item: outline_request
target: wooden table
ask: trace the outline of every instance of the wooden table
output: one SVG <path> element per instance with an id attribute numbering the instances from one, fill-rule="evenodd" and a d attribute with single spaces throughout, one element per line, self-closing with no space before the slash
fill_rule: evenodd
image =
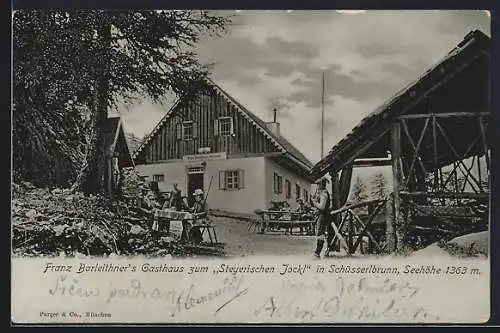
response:
<path id="1" fill-rule="evenodd" d="M 190 229 L 195 228 L 199 228 L 202 236 L 207 232 L 211 244 L 218 243 L 215 226 L 214 224 L 203 222 L 203 218 L 200 218 L 199 215 L 188 212 L 182 212 L 170 210 L 159 210 L 155 213 L 155 217 L 159 222 L 170 224 L 171 221 L 182 221 L 183 230 L 181 237 L 189 237 L 189 233 L 186 229 L 187 223 L 191 224 Z"/>

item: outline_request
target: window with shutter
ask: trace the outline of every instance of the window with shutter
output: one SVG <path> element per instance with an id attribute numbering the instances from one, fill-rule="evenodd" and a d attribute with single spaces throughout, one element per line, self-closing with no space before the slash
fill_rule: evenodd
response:
<path id="1" fill-rule="evenodd" d="M 301 196 L 301 188 L 297 183 L 296 185 L 296 200 L 299 200 Z"/>
<path id="2" fill-rule="evenodd" d="M 240 169 L 238 171 L 238 188 L 240 189 L 244 188 L 244 170 Z"/>
<path id="3" fill-rule="evenodd" d="M 291 184 L 290 180 L 286 179 L 288 180 L 285 180 L 285 195 L 287 199 L 291 198 Z"/>
<path id="4" fill-rule="evenodd" d="M 238 190 L 243 188 L 244 184 L 244 171 L 240 169 L 236 170 L 227 170 L 219 172 L 219 188 L 225 190 Z"/>
<path id="5" fill-rule="evenodd" d="M 274 193 L 279 194 L 283 192 L 283 181 L 282 176 L 281 176 L 276 173 L 274 173 Z"/>
<path id="6" fill-rule="evenodd" d="M 226 189 L 225 177 L 225 173 L 224 171 L 220 171 L 219 174 L 219 189 L 224 190 Z"/>

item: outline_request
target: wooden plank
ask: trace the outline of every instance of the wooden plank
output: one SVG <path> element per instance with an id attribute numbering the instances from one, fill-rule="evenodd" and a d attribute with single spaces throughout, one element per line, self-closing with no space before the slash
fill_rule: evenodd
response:
<path id="1" fill-rule="evenodd" d="M 164 152 L 165 145 L 164 128 L 161 128 L 161 130 L 159 132 L 160 147 L 159 148 L 159 160 L 165 160 L 166 158 Z"/>
<path id="2" fill-rule="evenodd" d="M 346 206 L 343 207 L 335 210 L 330 211 L 330 215 L 338 214 L 348 210 L 349 209 L 354 209 L 356 208 L 365 206 L 376 203 L 384 202 L 387 200 L 383 199 L 376 199 L 372 200 L 369 200 L 354 204 Z"/>
<path id="3" fill-rule="evenodd" d="M 409 228 L 417 230 L 427 231 L 431 232 L 435 232 L 437 231 L 439 232 L 453 234 L 457 232 L 455 231 L 454 231 L 438 228 L 424 227 L 422 226 L 410 225 Z"/>
<path id="4" fill-rule="evenodd" d="M 487 177 L 489 177 L 490 165 L 490 160 L 489 156 L 487 140 L 485 127 L 484 126 L 483 119 L 484 118 L 480 117 L 478 119 L 481 133 L 483 145 L 483 149 L 486 161 L 487 175 Z"/>
<path id="5" fill-rule="evenodd" d="M 478 176 L 480 184 L 480 192 L 484 192 L 484 190 L 482 182 L 482 174 L 481 165 L 480 156 L 477 156 L 477 162 Z"/>
<path id="6" fill-rule="evenodd" d="M 377 241 L 370 231 L 366 230 L 366 233 L 368 236 L 373 242 L 378 252 L 382 252 L 382 250 Z M 349 210 L 349 211 L 356 222 L 358 222 L 362 227 L 363 228 L 365 227 L 364 223 L 361 220 L 352 210 Z"/>
<path id="7" fill-rule="evenodd" d="M 396 231 L 394 227 L 393 206 L 393 202 L 392 198 L 386 201 L 386 242 L 388 250 L 388 251 L 393 252 L 396 248 Z"/>
<path id="8" fill-rule="evenodd" d="M 464 192 L 460 193 L 448 192 L 411 192 L 401 191 L 400 194 L 402 197 L 406 197 L 411 198 L 423 196 L 431 198 L 451 198 L 484 199 L 489 199 L 489 193 L 480 193 Z"/>
<path id="9" fill-rule="evenodd" d="M 392 163 L 393 185 L 393 201 L 394 205 L 393 216 L 393 229 L 396 230 L 396 244 L 398 248 L 402 240 L 398 238 L 400 238 L 398 232 L 398 227 L 400 220 L 400 212 L 401 202 L 399 193 L 402 180 L 401 167 L 400 169 L 401 147 L 401 126 L 399 122 L 394 122 L 391 127 L 391 151 Z"/>
<path id="10" fill-rule="evenodd" d="M 353 165 L 353 167 L 369 167 L 384 166 L 388 166 L 392 163 L 391 159 L 360 159 L 354 160 Z"/>
<path id="11" fill-rule="evenodd" d="M 382 203 L 377 206 L 377 207 L 368 219 L 366 224 L 364 224 L 362 231 L 359 233 L 358 238 L 355 243 L 352 249 L 353 252 L 355 252 L 359 245 L 362 240 L 362 238 L 365 234 L 367 231 L 369 226 L 373 221 L 383 206 L 386 204 L 382 202 Z M 374 243 L 377 245 L 375 241 Z"/>
<path id="12" fill-rule="evenodd" d="M 406 135 L 411 146 L 414 152 L 413 156 L 412 157 L 412 161 L 408 172 L 408 176 L 406 180 L 405 185 L 407 185 L 410 178 L 409 176 L 412 172 L 414 167 L 415 161 L 416 160 L 418 160 L 421 167 L 424 173 L 426 173 L 426 169 L 421 159 L 418 151 L 419 151 L 422 142 L 430 119 L 426 119 L 425 123 L 420 135 L 417 145 L 415 145 L 411 136 L 407 125 L 405 120 L 403 119 L 402 118 L 401 122 Z"/>
<path id="13" fill-rule="evenodd" d="M 418 119 L 439 118 L 452 118 L 469 117 L 473 117 L 486 116 L 490 115 L 490 112 L 447 112 L 445 113 L 438 113 L 418 114 L 414 114 L 402 115 L 397 118 L 402 119 Z"/>
<path id="14" fill-rule="evenodd" d="M 437 143 L 438 145 L 437 136 L 437 130 L 436 126 L 437 122 L 436 117 L 432 117 L 432 125 L 433 145 L 433 159 L 434 163 L 433 167 L 434 171 L 434 187 L 435 189 L 439 189 L 439 185 L 437 175 L 438 157 L 438 148 Z"/>
<path id="15" fill-rule="evenodd" d="M 464 157 L 468 155 L 470 151 L 474 146 L 481 136 L 481 134 L 478 134 L 480 135 L 476 137 L 467 148 L 464 154 L 462 155 L 462 159 L 464 159 L 466 158 Z M 456 170 L 459 166 L 460 165 L 456 162 L 453 162 L 454 166 L 451 173 L 448 176 L 443 185 L 443 189 L 446 186 L 452 174 L 455 174 L 456 177 L 457 173 L 456 175 Z"/>
<path id="16" fill-rule="evenodd" d="M 347 244 L 348 242 L 349 253 L 353 253 L 355 249 L 353 247 L 353 242 L 354 226 L 354 222 L 351 218 L 347 223 L 348 223 L 347 228 L 348 226 L 348 235 Z M 351 211 L 353 210 L 348 210 L 348 213 L 355 214 Z"/>
<path id="17" fill-rule="evenodd" d="M 461 158 L 453 146 L 452 142 L 450 140 L 444 130 L 438 122 L 437 125 L 437 126 L 441 133 L 443 137 L 447 143 L 449 147 L 457 159 L 457 161 L 466 171 L 467 169 Z M 479 183 L 475 177 L 471 174 L 470 173 L 471 178 L 476 182 L 477 185 Z"/>
<path id="18" fill-rule="evenodd" d="M 467 168 L 466 173 L 465 175 L 463 172 L 463 174 L 465 178 L 464 184 L 462 186 L 461 192 L 464 192 L 466 187 L 467 183 L 470 184 L 471 188 L 477 193 L 481 192 L 480 187 L 480 181 L 478 186 L 479 188 L 476 192 L 476 190 L 475 186 L 469 180 L 469 175 L 471 175 L 471 171 L 474 165 L 476 156 L 473 156 L 471 165 Z"/>

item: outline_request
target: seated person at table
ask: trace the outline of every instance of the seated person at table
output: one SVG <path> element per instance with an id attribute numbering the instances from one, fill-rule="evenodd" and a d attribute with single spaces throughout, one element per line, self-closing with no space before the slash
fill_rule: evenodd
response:
<path id="1" fill-rule="evenodd" d="M 201 216 L 206 216 L 208 212 L 208 208 L 206 202 L 204 202 L 203 197 L 203 191 L 200 189 L 196 189 L 193 195 L 194 197 L 194 201 L 193 206 L 188 210 L 192 213 Z"/>
<path id="2" fill-rule="evenodd" d="M 141 188 L 140 208 L 140 210 L 147 216 L 153 216 L 154 212 L 154 206 L 152 201 L 151 200 L 150 190 L 146 187 Z"/>
<path id="3" fill-rule="evenodd" d="M 164 194 L 164 201 L 162 206 L 162 210 L 164 210 L 170 208 L 171 195 L 172 194 L 168 192 Z"/>
<path id="4" fill-rule="evenodd" d="M 169 206 L 164 208 L 169 208 L 177 211 L 181 211 L 182 205 L 182 193 L 178 186 L 178 182 L 174 182 L 173 185 L 173 189 L 170 194 L 170 197 Z"/>
<path id="5" fill-rule="evenodd" d="M 291 212 L 291 208 L 290 204 L 286 201 L 284 201 L 281 206 L 280 211 L 285 212 L 285 213 L 281 215 L 280 220 L 290 220 L 291 218 L 291 214 L 285 214 Z"/>

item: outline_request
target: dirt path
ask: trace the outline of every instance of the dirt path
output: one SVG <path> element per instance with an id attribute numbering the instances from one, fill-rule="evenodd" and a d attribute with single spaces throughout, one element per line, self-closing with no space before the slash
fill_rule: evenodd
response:
<path id="1" fill-rule="evenodd" d="M 212 217 L 213 220 L 217 227 L 217 232 L 218 240 L 226 244 L 226 250 L 230 256 L 241 257 L 259 255 L 275 255 L 282 256 L 289 255 L 311 257 L 314 249 L 315 241 L 314 236 L 310 236 L 275 234 L 259 234 L 252 231 L 248 231 L 246 222 L 234 219 L 219 217 Z"/>

